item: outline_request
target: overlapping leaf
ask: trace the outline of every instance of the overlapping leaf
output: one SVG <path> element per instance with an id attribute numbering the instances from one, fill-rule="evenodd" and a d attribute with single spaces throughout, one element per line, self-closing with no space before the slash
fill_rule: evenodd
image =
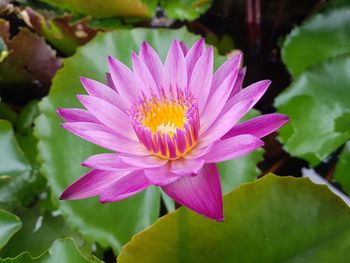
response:
<path id="1" fill-rule="evenodd" d="M 165 12 L 166 15 L 171 18 L 183 20 L 191 20 L 195 19 L 202 14 L 211 6 L 212 0 L 161 0 L 160 3 L 161 7 L 164 8 Z"/>
<path id="2" fill-rule="evenodd" d="M 50 4 L 57 7 L 77 13 L 86 15 L 90 15 L 97 18 L 116 17 L 151 17 L 154 13 L 156 8 L 157 0 L 136 0 L 132 1 L 116 0 L 103 0 L 105 1 L 93 0 L 88 1 L 80 0 L 42 0 L 42 1 Z"/>
<path id="3" fill-rule="evenodd" d="M 42 212 L 40 208 L 36 206 L 37 207 L 26 208 L 22 208 L 18 211 L 16 211 L 17 215 L 20 217 L 23 224 L 22 228 L 17 232 L 0 252 L 0 258 L 5 258 L 9 257 L 13 258 L 25 251 L 30 253 L 32 256 L 37 257 L 46 251 L 55 239 L 71 236 L 77 237 L 76 233 L 72 231 L 64 220 L 62 216 L 56 214 L 50 211 Z"/>
<path id="4" fill-rule="evenodd" d="M 35 195 L 40 187 L 41 183 L 27 158 L 21 149 L 20 149 L 16 139 L 11 125 L 8 121 L 0 120 L 0 164 L 0 208 L 13 209 L 26 204 L 32 200 L 33 195 Z"/>
<path id="5" fill-rule="evenodd" d="M 339 161 L 338 161 L 334 176 L 334 180 L 340 184 L 342 188 L 342 190 L 346 192 L 349 196 L 350 194 L 350 141 L 348 141 L 345 145 L 339 157 Z"/>
<path id="6" fill-rule="evenodd" d="M 6 211 L 0 209 L 0 249 L 4 246 L 15 233 L 21 228 L 22 224 L 19 218 L 13 214 L 10 213 Z"/>
<path id="7" fill-rule="evenodd" d="M 350 114 L 350 56 L 344 56 L 319 64 L 311 69 L 304 72 L 276 99 L 275 104 L 280 112 L 285 114 L 290 117 L 291 121 L 280 130 L 280 137 L 286 150 L 291 154 L 302 158 L 310 162 L 311 165 L 315 165 L 325 158 L 350 138 L 350 131 L 349 126 Z"/>
<path id="8" fill-rule="evenodd" d="M 348 1 L 347 5 L 342 5 L 342 8 L 336 9 L 332 9 L 327 12 L 318 14 L 313 16 L 309 19 L 301 26 L 295 28 L 287 38 L 283 45 L 282 52 L 283 60 L 294 77 L 299 75 L 307 68 L 330 58 L 333 58 L 339 55 L 350 53 L 350 33 L 348 29 L 350 26 L 350 16 L 348 15 L 350 11 L 350 5 Z"/>
<path id="9" fill-rule="evenodd" d="M 99 263 L 97 262 L 103 263 L 95 257 L 87 258 L 83 256 L 76 246 L 72 239 L 57 239 L 45 253 L 38 257 L 32 257 L 29 252 L 24 252 L 16 257 L 12 258 L 0 259 L 0 263 L 51 263 L 64 262 L 85 263 L 93 263 L 91 262 Z"/>
<path id="10" fill-rule="evenodd" d="M 225 221 L 221 223 L 215 222 L 201 216 L 183 208 L 160 219 L 150 228 L 137 235 L 124 248 L 118 259 L 121 263 L 146 262 L 202 262 L 266 262 L 321 262 L 325 263 L 346 262 L 350 255 L 350 210 L 342 200 L 336 196 L 325 186 L 315 185 L 306 178 L 278 177 L 270 174 L 255 182 L 243 185 L 224 197 Z"/>

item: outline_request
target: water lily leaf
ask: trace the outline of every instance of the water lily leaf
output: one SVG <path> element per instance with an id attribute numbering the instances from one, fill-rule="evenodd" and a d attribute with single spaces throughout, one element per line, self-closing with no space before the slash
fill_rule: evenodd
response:
<path id="1" fill-rule="evenodd" d="M 29 252 L 33 257 L 39 256 L 46 251 L 54 240 L 68 236 L 75 236 L 79 238 L 75 232 L 70 229 L 62 216 L 56 214 L 57 211 L 41 211 L 42 209 L 38 206 L 27 208 L 22 208 L 16 211 L 16 215 L 19 216 L 23 224 L 22 228 L 17 232 L 0 252 L 0 258 L 15 257 L 24 251 Z"/>
<path id="2" fill-rule="evenodd" d="M 339 161 L 338 161 L 333 179 L 341 185 L 343 191 L 345 191 L 349 196 L 350 194 L 350 141 L 348 141 L 345 145 L 339 157 Z"/>
<path id="3" fill-rule="evenodd" d="M 350 108 L 350 56 L 341 56 L 322 63 L 304 72 L 292 83 L 290 87 L 280 94 L 275 101 L 275 105 L 280 113 L 283 113 L 290 117 L 291 121 L 281 128 L 279 133 L 285 149 L 292 155 L 305 159 L 313 166 L 317 164 L 338 148 L 350 138 L 350 130 L 345 128 L 349 126 Z"/>
<path id="4" fill-rule="evenodd" d="M 282 49 L 282 57 L 290 72 L 294 77 L 301 74 L 305 69 L 311 66 L 333 57 L 344 54 L 350 53 L 350 32 L 348 29 L 350 26 L 350 15 L 349 17 L 350 7 L 348 0 L 347 2 L 347 6 L 343 6 L 342 8 L 331 10 L 325 13 L 321 13 L 313 16 L 309 19 L 300 27 L 296 27 L 286 39 Z"/>
<path id="5" fill-rule="evenodd" d="M 23 103 L 23 100 L 28 98 L 34 98 L 46 94 L 47 89 L 51 82 L 51 79 L 61 65 L 61 60 L 56 57 L 56 53 L 51 47 L 46 44 L 45 39 L 32 32 L 27 28 L 20 28 L 18 34 L 10 37 L 10 27 L 8 21 L 0 18 L 0 37 L 3 37 L 8 49 L 8 55 L 0 62 L 0 91 L 2 96 L 7 102 L 12 101 Z M 21 93 L 21 97 L 17 95 Z"/>
<path id="6" fill-rule="evenodd" d="M 0 100 L 0 119 L 6 120 L 10 122 L 12 125 L 16 122 L 17 116 L 18 114 L 5 103 L 1 101 L 1 97 Z"/>
<path id="7" fill-rule="evenodd" d="M 22 224 L 19 218 L 13 214 L 10 213 L 4 210 L 0 210 L 0 249 L 4 246 L 17 231 L 21 228 Z"/>
<path id="8" fill-rule="evenodd" d="M 30 171 L 31 167 L 29 162 L 20 148 L 19 148 L 14 135 L 11 124 L 7 121 L 3 120 L 0 120 L 0 161 L 1 159 L 0 166 L 0 175 L 4 175 L 16 177 L 26 172 Z"/>
<path id="9" fill-rule="evenodd" d="M 103 263 L 95 257 L 87 258 L 83 256 L 72 239 L 65 238 L 67 239 L 59 239 L 55 241 L 49 249 L 45 253 L 38 257 L 33 258 L 29 252 L 24 252 L 16 257 L 12 258 L 0 259 L 0 262 L 5 263 L 49 263 L 64 262 L 85 263 L 98 262 Z"/>
<path id="10" fill-rule="evenodd" d="M 33 168 L 23 152 L 20 148 L 17 142 L 11 125 L 8 121 L 0 120 L 0 164 L 0 208 L 12 210 L 13 209 L 29 203 L 37 193 L 39 188 L 41 189 L 43 182 L 41 181 L 42 177 L 37 176 L 37 171 Z"/>
<path id="11" fill-rule="evenodd" d="M 227 193 L 231 191 L 236 187 L 243 183 L 249 182 L 255 180 L 260 173 L 260 171 L 256 164 L 263 160 L 263 149 L 260 148 L 255 151 L 245 156 L 218 164 L 218 169 L 219 169 L 222 187 L 223 192 Z M 252 110 L 240 121 L 245 121 L 261 114 L 256 110 Z"/>
<path id="12" fill-rule="evenodd" d="M 15 127 L 14 126 L 17 140 L 22 150 L 32 165 L 34 167 L 37 163 L 37 140 L 33 134 L 34 122 L 35 118 L 39 115 L 38 100 L 33 100 L 28 103 L 23 107 L 16 120 Z"/>
<path id="13" fill-rule="evenodd" d="M 131 50 L 137 51 L 141 42 L 146 40 L 155 48 L 162 58 L 164 59 L 171 42 L 175 38 L 185 40 L 189 45 L 199 38 L 189 33 L 184 29 L 178 30 L 159 30 L 137 29 L 133 30 L 122 30 L 110 33 L 98 34 L 96 38 L 78 50 L 76 54 L 64 61 L 64 66 L 54 78 L 50 93 L 40 104 L 41 116 L 37 119 L 36 132 L 39 142 L 39 152 L 42 163 L 42 171 L 45 175 L 52 190 L 52 200 L 59 208 L 72 226 L 77 228 L 86 239 L 96 241 L 103 246 L 111 246 L 116 252 L 130 239 L 132 235 L 154 222 L 158 216 L 159 212 L 160 194 L 156 188 L 151 188 L 132 198 L 115 203 L 101 205 L 96 198 L 76 201 L 59 201 L 58 198 L 64 189 L 88 170 L 79 164 L 91 155 L 106 151 L 71 134 L 60 127 L 59 122 L 62 122 L 55 112 L 57 108 L 81 107 L 76 97 L 77 94 L 85 93 L 79 81 L 79 76 L 86 76 L 104 82 L 107 69 L 107 56 L 111 54 L 130 66 Z"/>
<path id="14" fill-rule="evenodd" d="M 215 222 L 196 214 L 185 208 L 181 208 L 176 211 L 161 218 L 151 227 L 135 236 L 123 249 L 118 259 L 119 263 L 146 262 L 202 262 L 262 262 L 291 262 L 321 262 L 325 263 L 340 262 L 346 262 L 350 255 L 350 210 L 342 200 L 336 196 L 325 186 L 315 185 L 307 178 L 280 177 L 270 174 L 257 181 L 243 185 L 224 197 L 225 220 L 221 223 Z"/>
<path id="15" fill-rule="evenodd" d="M 156 8 L 157 2 L 156 0 L 135 0 L 131 1 L 117 0 L 103 0 L 105 1 L 93 0 L 88 1 L 80 0 L 40 0 L 56 7 L 57 7 L 81 14 L 90 15 L 97 18 L 118 17 L 149 17 L 153 16 Z"/>
<path id="16" fill-rule="evenodd" d="M 171 212 L 175 210 L 175 201 L 167 195 L 164 191 L 160 190 L 162 200 L 164 204 L 165 208 L 167 212 Z"/>
<path id="17" fill-rule="evenodd" d="M 193 20 L 197 18 L 206 11 L 208 10 L 211 5 L 212 1 L 213 0 L 161 0 L 160 3 L 161 7 L 164 8 L 165 14 L 170 18 L 184 20 Z"/>
<path id="18" fill-rule="evenodd" d="M 28 27 L 32 29 L 61 51 L 68 55 L 72 55 L 75 51 L 77 47 L 84 44 L 93 38 L 96 34 L 96 30 L 93 30 L 87 27 L 87 19 L 81 19 L 72 24 L 71 20 L 71 16 L 67 14 L 58 17 L 46 12 L 45 16 L 29 7 L 26 7 L 21 13 L 22 16 Z"/>

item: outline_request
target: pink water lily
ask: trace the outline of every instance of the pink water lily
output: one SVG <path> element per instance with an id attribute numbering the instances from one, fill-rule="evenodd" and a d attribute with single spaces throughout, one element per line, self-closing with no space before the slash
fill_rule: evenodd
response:
<path id="1" fill-rule="evenodd" d="M 181 42 L 173 40 L 164 64 L 150 45 L 143 41 L 138 54 L 132 53 L 132 70 L 113 57 L 108 57 L 109 69 L 107 85 L 82 77 L 81 82 L 89 95 L 78 95 L 78 99 L 86 109 L 59 109 L 58 113 L 66 122 L 62 124 L 64 128 L 88 141 L 112 151 L 108 153 L 93 155 L 83 162 L 83 165 L 93 169 L 68 187 L 61 195 L 61 199 L 78 199 L 99 196 L 101 203 L 118 201 L 136 194 L 153 185 L 160 186 L 164 192 L 177 202 L 209 218 L 220 221 L 224 218 L 220 180 L 216 163 L 226 161 L 250 153 L 264 144 L 260 138 L 274 131 L 287 122 L 288 118 L 280 114 L 271 114 L 263 115 L 242 123 L 238 121 L 252 108 L 265 92 L 270 84 L 270 80 L 263 80 L 241 89 L 245 71 L 241 69 L 241 55 L 232 56 L 213 74 L 213 48 L 205 46 L 204 40 L 200 39 L 189 49 Z"/>

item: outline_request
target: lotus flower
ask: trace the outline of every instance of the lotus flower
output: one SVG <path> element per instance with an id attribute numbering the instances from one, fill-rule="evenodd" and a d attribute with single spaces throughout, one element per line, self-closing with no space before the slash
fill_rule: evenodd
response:
<path id="1" fill-rule="evenodd" d="M 102 203 L 118 201 L 136 194 L 153 185 L 161 187 L 163 191 L 178 203 L 191 209 L 204 216 L 219 221 L 223 220 L 222 192 L 218 170 L 216 164 L 248 154 L 264 144 L 260 138 L 274 131 L 283 125 L 289 118 L 280 114 L 266 114 L 239 124 L 239 120 L 252 108 L 265 92 L 270 84 L 270 80 L 263 80 L 241 89 L 245 71 L 240 68 L 241 55 L 232 56 L 213 74 L 213 48 L 205 46 L 204 40 L 200 39 L 189 50 L 183 42 L 173 40 L 164 64 L 149 44 L 142 42 L 138 55 L 132 52 L 132 70 L 113 57 L 108 58 L 109 72 L 107 76 L 107 85 L 82 77 L 81 82 L 89 95 L 77 95 L 78 99 L 86 109 L 59 109 L 58 113 L 66 122 L 61 125 L 72 133 L 88 141 L 112 151 L 113 152 L 93 155 L 81 164 L 93 169 L 68 187 L 61 195 L 61 199 L 79 199 L 98 196 Z"/>

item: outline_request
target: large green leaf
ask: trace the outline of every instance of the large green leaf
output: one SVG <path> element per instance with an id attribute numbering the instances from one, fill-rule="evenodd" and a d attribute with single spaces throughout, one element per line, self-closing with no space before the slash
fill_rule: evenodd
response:
<path id="1" fill-rule="evenodd" d="M 33 197 L 41 186 L 42 184 L 40 177 L 38 177 L 35 170 L 33 170 L 28 160 L 23 152 L 20 148 L 15 137 L 11 124 L 8 121 L 0 120 L 0 185 L 0 208 L 11 209 L 24 205 L 31 201 Z"/>
<path id="2" fill-rule="evenodd" d="M 87 258 L 83 256 L 76 246 L 73 240 L 69 239 L 57 239 L 52 245 L 45 253 L 38 257 L 33 258 L 28 252 L 24 252 L 16 257 L 12 258 L 0 259 L 0 262 L 5 263 L 49 263 L 66 262 L 83 263 L 102 262 L 95 257 Z"/>
<path id="3" fill-rule="evenodd" d="M 290 117 L 291 121 L 280 129 L 280 136 L 285 148 L 290 154 L 308 160 L 311 165 L 315 165 L 325 158 L 350 138 L 350 56 L 342 56 L 322 63 L 304 72 L 292 83 L 290 87 L 277 97 L 275 104 L 279 112 L 283 113 Z"/>
<path id="4" fill-rule="evenodd" d="M 61 215 L 56 215 L 50 211 L 41 212 L 38 206 L 29 208 L 23 208 L 15 213 L 20 217 L 23 224 L 22 228 L 18 231 L 0 252 L 0 258 L 15 257 L 24 251 L 28 252 L 33 256 L 39 256 L 46 251 L 54 240 L 68 236 L 78 236 L 69 227 Z"/>
<path id="5" fill-rule="evenodd" d="M 40 0 L 54 6 L 68 10 L 76 13 L 88 15 L 99 18 L 114 17 L 151 17 L 154 13 L 156 8 L 157 2 L 156 0 L 135 0 L 131 1 L 119 0 L 106 0 L 102 1 L 98 0 L 91 0 L 87 1 L 83 0 Z"/>
<path id="6" fill-rule="evenodd" d="M 171 18 L 183 20 L 193 20 L 200 16 L 202 14 L 211 6 L 212 0 L 161 0 L 160 5 L 164 8 L 165 12 L 166 15 Z"/>
<path id="7" fill-rule="evenodd" d="M 263 160 L 263 149 L 257 149 L 257 150 L 247 155 L 241 157 L 237 159 L 235 159 L 218 164 L 218 169 L 219 169 L 222 187 L 223 192 L 227 193 L 231 191 L 236 187 L 243 183 L 249 182 L 255 180 L 260 173 L 260 171 L 256 164 Z M 255 110 L 251 110 L 242 120 L 243 121 L 250 119 L 259 115 L 259 112 Z"/>
<path id="8" fill-rule="evenodd" d="M 21 228 L 22 224 L 19 218 L 13 214 L 10 213 L 6 211 L 0 209 L 0 249 L 4 246 L 17 231 Z"/>
<path id="9" fill-rule="evenodd" d="M 1 159 L 0 166 L 0 175 L 14 176 L 18 176 L 26 172 L 30 171 L 31 167 L 30 164 L 22 151 L 17 144 L 11 124 L 7 121 L 3 120 L 0 120 L 0 161 Z"/>
<path id="10" fill-rule="evenodd" d="M 331 10 L 329 12 L 317 14 L 309 19 L 301 26 L 295 28 L 287 38 L 283 45 L 282 52 L 283 61 L 287 66 L 292 75 L 296 76 L 301 74 L 307 67 L 321 62 L 327 59 L 343 54 L 350 53 L 350 31 L 348 30 L 350 27 L 350 15 L 349 17 L 350 8 L 349 1 L 343 8 Z"/>
<path id="11" fill-rule="evenodd" d="M 137 235 L 123 249 L 118 259 L 119 263 L 146 262 L 183 262 L 238 262 L 242 263 L 261 262 L 320 262 L 324 263 L 347 262 L 350 256 L 350 210 L 340 198 L 336 196 L 325 186 L 315 185 L 306 178 L 278 177 L 270 174 L 255 182 L 243 185 L 224 197 L 225 222 L 220 223 L 212 221 L 186 209 L 182 208 L 160 219 L 151 227 Z"/>
<path id="12" fill-rule="evenodd" d="M 32 165 L 33 166 L 37 166 L 37 139 L 34 137 L 33 132 L 34 122 L 35 118 L 39 115 L 38 101 L 34 100 L 26 105 L 21 111 L 16 120 L 15 125 L 15 132 L 17 140 L 21 148 Z"/>
<path id="13" fill-rule="evenodd" d="M 339 160 L 337 164 L 334 176 L 334 180 L 339 183 L 340 183 L 341 186 L 343 191 L 345 191 L 349 196 L 350 194 L 350 141 L 348 141 L 345 145 L 339 157 Z"/>
<path id="14" fill-rule="evenodd" d="M 101 205 L 96 198 L 77 201 L 58 201 L 59 196 L 65 188 L 88 170 L 79 164 L 90 155 L 106 151 L 69 133 L 59 126 L 60 120 L 56 113 L 56 108 L 67 107 L 81 107 L 75 96 L 80 93 L 85 93 L 79 81 L 79 76 L 86 76 L 104 82 L 107 69 L 107 55 L 111 54 L 130 66 L 131 50 L 137 51 L 141 42 L 147 40 L 157 51 L 164 60 L 171 41 L 175 38 L 183 40 L 192 45 L 198 37 L 188 33 L 185 29 L 177 30 L 159 30 L 137 29 L 131 31 L 123 30 L 110 33 L 100 34 L 87 45 L 79 49 L 74 56 L 65 60 L 63 69 L 60 70 L 54 79 L 49 96 L 40 103 L 40 107 L 42 114 L 37 120 L 36 133 L 39 140 L 39 151 L 42 162 L 42 171 L 46 176 L 52 191 L 52 200 L 58 206 L 72 226 L 76 227 L 88 240 L 94 240 L 105 246 L 111 246 L 117 251 L 129 240 L 132 235 L 151 224 L 158 217 L 160 197 L 159 192 L 156 188 L 152 188 L 132 198 L 115 203 Z M 216 64 L 222 62 L 222 57 L 216 59 Z"/>
<path id="15" fill-rule="evenodd" d="M 17 113 L 12 109 L 5 103 L 1 101 L 1 97 L 0 99 L 0 119 L 3 119 L 8 121 L 12 124 L 14 124 L 17 118 Z"/>

